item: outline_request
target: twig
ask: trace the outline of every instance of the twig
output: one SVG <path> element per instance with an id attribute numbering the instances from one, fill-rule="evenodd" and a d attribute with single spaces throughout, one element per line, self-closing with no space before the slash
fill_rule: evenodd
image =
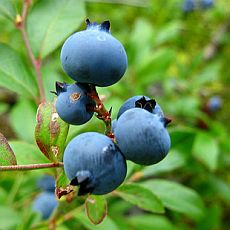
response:
<path id="1" fill-rule="evenodd" d="M 204 59 L 208 61 L 209 60 L 213 58 L 218 52 L 221 47 L 223 38 L 230 29 L 230 17 L 228 17 L 224 24 L 223 24 L 218 28 L 213 36 L 213 37 L 209 44 L 205 47 L 204 52 Z"/>
<path id="2" fill-rule="evenodd" d="M 97 94 L 96 87 L 94 85 L 90 85 L 91 90 L 89 94 L 88 94 L 90 98 L 95 101 L 96 105 L 96 108 L 93 108 L 93 111 L 97 113 L 97 118 L 102 119 L 105 124 L 106 127 L 105 134 L 106 135 L 112 139 L 114 140 L 114 135 L 111 130 L 112 130 L 111 121 L 112 121 L 111 117 L 112 107 L 109 111 L 107 110 L 99 97 L 98 92 Z"/>
<path id="3" fill-rule="evenodd" d="M 31 2 L 31 0 L 24 0 L 24 2 L 21 16 L 19 15 L 16 16 L 15 24 L 16 26 L 20 31 L 22 35 L 22 38 L 24 43 L 29 57 L 32 64 L 33 64 L 36 74 L 38 85 L 40 98 L 40 102 L 44 102 L 45 100 L 45 93 L 43 84 L 42 80 L 41 69 L 42 60 L 38 58 L 36 59 L 33 53 L 26 31 L 25 27 L 25 23 L 29 6 Z"/>
<path id="4" fill-rule="evenodd" d="M 46 163 L 36 164 L 20 165 L 14 165 L 4 166 L 0 166 L 0 171 L 17 171 L 34 170 L 39 169 L 52 168 L 63 167 L 63 163 L 61 162 L 57 162 L 59 163 Z"/>

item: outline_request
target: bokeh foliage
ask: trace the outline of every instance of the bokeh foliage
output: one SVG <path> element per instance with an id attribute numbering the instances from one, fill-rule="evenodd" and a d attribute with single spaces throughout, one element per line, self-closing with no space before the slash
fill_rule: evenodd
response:
<path id="1" fill-rule="evenodd" d="M 229 66 L 230 58 L 230 9 L 228 0 L 216 0 L 213 7 L 205 10 L 198 10 L 185 14 L 182 10 L 183 0 L 128 0 L 124 1 L 112 0 L 91 1 L 75 0 L 34 0 L 28 14 L 26 28 L 35 56 L 42 59 L 42 74 L 47 100 L 51 101 L 55 96 L 49 92 L 55 89 L 55 81 L 72 82 L 63 72 L 60 62 L 60 49 L 63 42 L 71 33 L 85 28 L 84 20 L 88 17 L 93 21 L 101 22 L 109 19 L 111 23 L 111 33 L 124 44 L 127 51 L 129 66 L 123 80 L 112 86 L 98 89 L 107 108 L 113 107 L 112 117 L 115 118 L 119 108 L 126 99 L 134 95 L 143 94 L 156 99 L 163 109 L 166 115 L 172 119 L 169 130 L 172 141 L 172 147 L 168 156 L 157 165 L 141 167 L 129 162 L 127 181 L 133 181 L 118 189 L 115 193 L 107 196 L 108 214 L 104 221 L 96 226 L 91 224 L 84 212 L 79 207 L 78 200 L 71 204 L 70 219 L 65 221 L 60 214 L 57 224 L 59 230 L 72 229 L 157 229 L 161 230 L 178 229 L 198 229 L 203 230 L 228 229 L 230 225 L 229 217 L 230 213 L 230 146 L 229 139 L 230 124 L 229 120 L 230 94 Z M 19 32 L 15 27 L 14 21 L 22 6 L 22 0 L 0 0 L 0 92 L 0 130 L 7 138 L 19 163 L 47 162 L 36 146 L 34 138 L 38 92 L 34 69 L 29 60 Z M 47 229 L 47 224 L 38 221 L 31 209 L 31 204 L 38 191 L 35 180 L 43 173 L 54 174 L 53 169 L 30 172 L 0 172 L 0 229 L 30 229 L 35 223 L 38 229 Z M 80 132 L 91 131 L 104 132 L 103 122 L 93 118 L 88 124 L 76 127 L 70 126 L 67 142 Z M 206 102 L 214 95 L 219 95 L 223 101 L 222 109 L 212 114 L 206 112 Z M 96 202 L 103 203 L 103 199 L 97 198 Z M 67 209 L 63 203 L 63 210 Z"/>

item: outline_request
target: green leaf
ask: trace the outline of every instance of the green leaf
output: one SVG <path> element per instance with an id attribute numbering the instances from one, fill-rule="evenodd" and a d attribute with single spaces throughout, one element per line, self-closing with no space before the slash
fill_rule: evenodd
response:
<path id="1" fill-rule="evenodd" d="M 178 21 L 174 21 L 170 23 L 167 23 L 157 34 L 155 42 L 158 46 L 162 44 L 162 43 L 169 42 L 176 39 L 180 34 L 181 33 L 179 33 L 182 27 L 181 23 Z"/>
<path id="2" fill-rule="evenodd" d="M 128 211 L 133 208 L 133 204 L 132 204 L 128 202 L 124 202 L 124 200 L 119 197 L 116 200 L 116 202 L 110 202 L 109 205 L 109 215 L 113 217 L 114 221 L 115 219 L 119 219 L 119 220 L 123 217 L 124 213 L 130 212 Z"/>
<path id="3" fill-rule="evenodd" d="M 14 153 L 5 137 L 0 132 L 0 165 L 3 166 L 12 165 L 16 165 L 17 163 Z"/>
<path id="4" fill-rule="evenodd" d="M 60 172 L 58 178 L 56 182 L 56 186 L 59 188 L 60 187 L 64 187 L 68 185 L 69 184 L 69 180 L 66 176 L 63 170 L 61 173 Z"/>
<path id="5" fill-rule="evenodd" d="M 199 101 L 198 97 L 195 97 L 191 95 L 187 96 L 184 95 L 183 97 L 178 100 L 178 99 L 173 102 L 175 103 L 172 103 L 171 108 L 172 113 L 178 114 L 178 116 L 190 117 L 194 117 L 196 118 L 198 113 L 199 107 Z"/>
<path id="6" fill-rule="evenodd" d="M 0 43 L 0 73 L 1 77 L 0 86 L 2 86 L 17 93 L 26 97 L 35 99 L 37 94 L 37 90 L 36 83 L 32 76 L 29 73 L 21 58 L 17 52 L 8 46 L 4 44 Z"/>
<path id="7" fill-rule="evenodd" d="M 8 206 L 2 206 L 1 204 L 0 209 L 0 213 L 1 213 L 0 217 L 1 229 L 16 229 L 16 226 L 20 223 L 21 219 L 21 218 L 18 212 L 15 211 L 15 210 Z"/>
<path id="8" fill-rule="evenodd" d="M 140 184 L 146 188 L 147 188 L 156 194 L 162 201 L 165 207 L 178 212 L 183 213 L 192 218 L 196 220 L 202 217 L 204 212 L 204 205 L 201 199 L 197 193 L 193 190 L 180 184 L 174 182 L 158 179 L 154 179 L 156 180 L 149 180 Z"/>
<path id="9" fill-rule="evenodd" d="M 185 165 L 185 157 L 177 151 L 173 149 L 172 148 L 167 156 L 167 157 L 157 164 L 149 166 L 144 168 L 141 172 L 144 177 L 158 174 L 163 173 L 169 172 L 176 169 L 180 168 Z"/>
<path id="10" fill-rule="evenodd" d="M 63 169 L 59 169 L 61 170 L 62 170 L 62 171 L 58 173 L 58 177 L 56 181 L 56 187 L 55 191 L 56 195 L 58 198 L 59 199 L 63 196 L 68 194 L 72 192 L 73 190 L 71 186 L 68 184 L 70 183 L 68 178 L 67 178 L 65 173 Z"/>
<path id="11" fill-rule="evenodd" d="M 0 102 L 0 116 L 3 112 L 4 113 L 9 109 L 9 105 L 5 103 Z"/>
<path id="12" fill-rule="evenodd" d="M 61 66 L 60 59 L 55 56 L 56 58 L 51 60 L 53 61 L 46 64 L 42 66 L 42 76 L 48 76 L 43 78 L 43 84 L 45 91 L 45 97 L 47 101 L 53 101 L 53 100 L 56 96 L 52 93 L 49 91 L 55 91 L 55 82 L 57 81 L 62 82 L 63 80 L 63 79 L 59 71 L 57 71 L 57 67 L 59 69 Z M 69 79 L 71 82 L 70 78 Z"/>
<path id="13" fill-rule="evenodd" d="M 203 85 L 208 85 L 206 84 L 211 83 L 217 81 L 218 77 L 221 67 L 221 63 L 217 62 L 211 65 L 207 65 L 200 74 L 196 75 L 195 75 L 192 87 L 199 89 Z"/>
<path id="14" fill-rule="evenodd" d="M 52 102 L 44 102 L 39 105 L 37 113 L 37 124 L 35 130 L 35 136 L 36 142 L 38 146 L 44 155 L 50 160 L 55 162 L 60 160 L 62 158 L 64 150 L 64 146 L 68 132 L 69 126 L 69 124 L 65 123 L 58 115 L 55 108 L 55 102 L 51 103 Z"/>
<path id="15" fill-rule="evenodd" d="M 86 209 L 87 215 L 90 220 L 93 224 L 99 224 L 103 221 L 107 214 L 107 202 L 104 196 L 102 196 L 90 195 L 87 199 L 85 205 L 86 205 Z"/>
<path id="16" fill-rule="evenodd" d="M 203 132 L 199 132 L 196 136 L 192 150 L 194 156 L 201 162 L 210 170 L 212 171 L 216 169 L 217 169 L 219 152 L 218 144 L 216 140 L 208 133 Z"/>
<path id="17" fill-rule="evenodd" d="M 230 205 L 230 186 L 228 182 L 229 181 L 225 181 L 222 179 L 217 177 L 212 174 L 211 173 L 207 180 L 208 183 L 211 188 L 207 186 L 207 189 L 208 187 L 209 191 L 213 191 L 213 192 L 217 197 L 221 197 L 224 201 L 226 203 L 229 205 Z"/>
<path id="18" fill-rule="evenodd" d="M 217 229 L 221 229 L 222 217 L 222 208 L 220 202 L 213 202 L 213 204 L 210 204 L 209 208 L 206 211 L 205 216 L 199 223 L 196 228 L 198 230 L 206 230 Z"/>
<path id="19" fill-rule="evenodd" d="M 17 135 L 17 137 L 27 142 L 34 143 L 34 131 L 36 123 L 36 105 L 32 102 L 28 100 L 19 100 L 14 106 L 11 111 L 10 115 L 10 119 L 12 126 L 14 130 Z"/>
<path id="20" fill-rule="evenodd" d="M 136 73 L 139 78 L 141 78 L 141 82 L 140 80 L 138 87 L 141 83 L 141 85 L 147 86 L 153 82 L 153 81 L 162 80 L 166 75 L 167 71 L 175 59 L 176 53 L 173 49 L 166 48 L 162 48 L 154 51 L 151 51 L 143 57 L 141 62 L 139 62 L 136 68 L 137 73 Z M 153 77 L 154 74 L 154 79 Z"/>
<path id="21" fill-rule="evenodd" d="M 0 200 L 1 206 L 6 203 L 8 203 L 6 201 L 8 197 L 8 192 L 4 189 L 1 187 L 0 188 Z"/>
<path id="22" fill-rule="evenodd" d="M 154 38 L 155 32 L 154 34 L 154 29 L 152 26 L 152 24 L 142 18 L 139 18 L 135 23 L 134 28 L 132 31 L 130 38 L 130 42 L 129 42 L 131 46 L 128 50 L 130 52 L 129 50 L 131 50 L 130 56 L 134 55 L 135 56 L 133 61 L 136 62 L 133 64 L 139 64 L 146 55 L 144 54 L 149 54 L 150 50 L 150 46 L 149 45 L 150 41 Z M 142 35 L 141 40 L 140 38 L 140 34 Z"/>
<path id="23" fill-rule="evenodd" d="M 15 18 L 16 12 L 15 14 L 15 9 L 11 1 L 9 0 L 0 0 L 0 14 L 7 18 L 11 20 L 14 20 Z"/>
<path id="24" fill-rule="evenodd" d="M 93 230 L 103 230 L 107 229 L 112 230 L 119 230 L 119 229 L 112 219 L 108 216 L 106 216 L 106 217 L 102 223 L 98 225 L 95 225 L 89 221 L 90 220 L 86 217 L 85 213 L 77 213 L 75 216 L 75 217 L 86 229 Z"/>
<path id="25" fill-rule="evenodd" d="M 187 128 L 177 128 L 171 131 L 170 134 L 172 145 L 172 146 L 178 150 L 182 153 L 186 154 L 187 157 L 190 157 L 192 147 L 195 135 L 195 131 L 193 129 L 189 128 L 185 127 Z"/>
<path id="26" fill-rule="evenodd" d="M 30 164 L 43 163 L 47 163 L 48 161 L 44 156 L 34 144 L 29 144 L 25 142 L 19 141 L 10 141 L 10 144 L 15 154 L 17 161 L 19 165 L 24 164 Z"/>
<path id="27" fill-rule="evenodd" d="M 74 32 L 85 18 L 84 1 L 80 0 L 77 1 L 73 0 L 47 0 L 45 1 L 38 1 L 32 9 L 29 15 L 28 14 L 27 27 L 28 35 L 33 51 L 37 57 L 44 58 L 58 47 L 65 39 L 69 35 Z"/>
<path id="28" fill-rule="evenodd" d="M 135 165 L 135 163 L 131 161 L 127 161 L 126 164 L 127 162 L 127 169 L 126 180 L 130 177 L 131 177 L 136 167 L 138 167 L 136 163 Z"/>
<path id="29" fill-rule="evenodd" d="M 143 186 L 139 184 L 124 184 L 116 190 L 116 194 L 125 200 L 137 206 L 142 209 L 156 213 L 164 213 L 164 209 L 160 199 L 151 191 Z"/>
<path id="30" fill-rule="evenodd" d="M 137 229 L 151 230 L 155 229 L 166 230 L 171 230 L 176 229 L 172 224 L 167 218 L 163 216 L 146 214 L 141 214 L 143 215 L 134 215 L 126 219 L 126 220 L 133 228 L 131 229 Z M 138 228 L 137 227 L 138 225 Z"/>
<path id="31" fill-rule="evenodd" d="M 71 199 L 68 199 L 67 194 L 64 199 L 60 199 L 59 202 L 58 206 L 54 213 L 53 218 L 61 222 L 62 222 L 66 221 L 65 217 L 67 213 L 67 215 L 71 215 L 72 217 L 73 218 L 79 214 L 81 213 L 84 208 L 85 199 L 81 196 L 74 196 L 73 194 L 69 194 L 72 195 Z"/>

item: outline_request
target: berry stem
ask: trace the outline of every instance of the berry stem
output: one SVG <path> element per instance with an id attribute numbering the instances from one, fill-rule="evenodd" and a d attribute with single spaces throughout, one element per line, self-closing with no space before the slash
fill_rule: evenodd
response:
<path id="1" fill-rule="evenodd" d="M 95 86 L 94 85 L 90 85 L 90 89 L 91 89 L 89 94 L 88 94 L 90 98 L 95 101 L 97 107 L 92 110 L 97 113 L 97 118 L 101 120 L 105 123 L 105 135 L 106 135 L 112 139 L 114 140 L 114 133 L 113 135 L 112 130 L 111 121 L 112 123 L 111 114 L 112 108 L 108 111 L 105 107 L 98 94 Z"/>
<path id="2" fill-rule="evenodd" d="M 63 163 L 61 162 L 57 162 L 59 163 L 46 163 L 36 164 L 20 165 L 14 165 L 4 166 L 0 166 L 0 171 L 17 171 L 34 170 L 39 169 L 52 168 L 63 167 Z"/>
<path id="3" fill-rule="evenodd" d="M 29 41 L 25 27 L 25 23 L 29 6 L 31 2 L 31 0 L 24 0 L 22 11 L 21 15 L 17 15 L 15 21 L 16 28 L 17 28 L 20 30 L 24 44 L 28 54 L 30 60 L 35 70 L 36 74 L 39 91 L 40 99 L 40 103 L 45 101 L 45 92 L 42 80 L 41 67 L 41 65 L 42 63 L 40 58 L 36 58 L 34 55 Z"/>

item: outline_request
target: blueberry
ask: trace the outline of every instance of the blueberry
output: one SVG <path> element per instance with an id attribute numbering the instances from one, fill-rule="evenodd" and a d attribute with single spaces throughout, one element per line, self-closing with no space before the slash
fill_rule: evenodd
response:
<path id="1" fill-rule="evenodd" d="M 134 96 L 126 100 L 119 110 L 117 116 L 117 120 L 121 115 L 122 114 L 129 109 L 137 107 L 143 107 L 147 110 L 148 110 L 154 114 L 158 114 L 159 116 L 164 117 L 164 116 L 163 112 L 161 108 L 158 104 L 154 99 L 150 99 L 149 97 L 141 95 L 137 95 L 139 96 Z"/>
<path id="2" fill-rule="evenodd" d="M 61 50 L 61 62 L 64 70 L 70 77 L 78 82 L 86 83 L 90 83 L 99 86 L 108 86 L 113 84 L 120 80 L 124 74 L 126 70 L 127 66 L 127 56 L 124 48 L 122 44 L 115 38 L 111 34 L 109 30 L 110 26 L 110 22 L 106 21 L 99 25 L 96 23 L 91 23 L 87 18 L 87 29 L 73 34 L 66 40 Z"/>
<path id="3" fill-rule="evenodd" d="M 222 105 L 222 101 L 221 97 L 217 96 L 212 96 L 214 97 L 211 97 L 207 103 L 207 108 L 209 112 L 216 112 L 221 109 Z"/>
<path id="4" fill-rule="evenodd" d="M 85 123 L 91 119 L 93 115 L 93 107 L 95 106 L 95 102 L 91 100 L 87 94 L 88 92 L 87 85 L 78 83 L 72 84 L 68 84 L 64 83 L 56 82 L 57 97 L 56 104 L 56 110 L 61 119 L 70 124 L 76 125 L 80 125 Z"/>
<path id="5" fill-rule="evenodd" d="M 114 133 L 116 127 L 117 121 L 117 119 L 113 119 L 115 120 L 112 120 L 112 132 Z"/>
<path id="6" fill-rule="evenodd" d="M 78 195 L 83 195 L 89 193 L 95 194 L 97 195 L 106 194 L 114 190 L 122 183 L 125 178 L 126 174 L 126 162 L 124 156 L 114 142 L 108 137 L 102 134 L 94 132 L 86 132 L 88 133 L 83 133 L 77 136 L 72 140 L 70 141 L 65 150 L 63 159 L 64 165 L 64 170 L 67 176 L 71 180 L 71 184 L 79 186 Z"/>
<path id="7" fill-rule="evenodd" d="M 206 9 L 212 7 L 214 3 L 213 4 L 213 0 L 201 0 L 200 4 L 202 9 Z"/>
<path id="8" fill-rule="evenodd" d="M 121 115 L 118 120 L 114 134 L 118 145 L 124 155 L 126 159 L 142 165 L 149 165 L 157 163 L 163 159 L 167 154 L 170 148 L 171 143 L 169 134 L 166 128 L 166 124 L 169 123 L 167 119 L 151 113 L 144 109 L 138 108 L 134 108 L 128 110 Z"/>
<path id="9" fill-rule="evenodd" d="M 57 201 L 54 193 L 45 191 L 45 192 L 40 193 L 35 199 L 33 203 L 33 210 L 41 215 L 42 219 L 47 219 L 50 217 L 57 206 L 58 205 L 58 201 Z"/>
<path id="10" fill-rule="evenodd" d="M 42 190 L 47 191 L 54 192 L 55 188 L 55 180 L 53 176 L 48 175 L 44 175 L 44 176 L 40 178 L 37 182 L 37 187 L 41 189 Z"/>
<path id="11" fill-rule="evenodd" d="M 185 13 L 191 12 L 191 11 L 195 10 L 196 5 L 194 0 L 185 0 L 183 5 L 182 8 Z"/>

